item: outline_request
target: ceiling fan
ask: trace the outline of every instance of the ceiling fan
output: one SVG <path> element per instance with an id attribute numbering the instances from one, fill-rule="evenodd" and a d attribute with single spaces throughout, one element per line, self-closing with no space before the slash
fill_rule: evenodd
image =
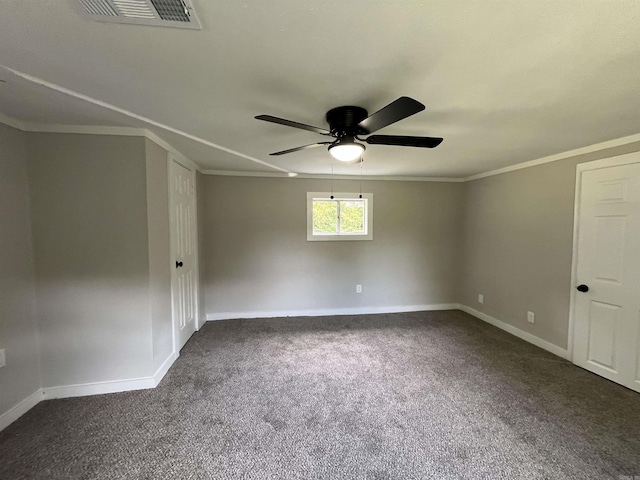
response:
<path id="1" fill-rule="evenodd" d="M 330 153 L 335 159 L 348 163 L 357 163 L 362 161 L 362 155 L 366 148 L 362 142 L 370 144 L 432 148 L 437 147 L 444 139 L 433 137 L 404 136 L 388 135 L 371 135 L 370 134 L 421 111 L 426 108 L 423 104 L 409 97 L 401 97 L 371 115 L 364 108 L 355 106 L 344 106 L 333 108 L 326 113 L 326 120 L 329 125 L 329 130 L 292 121 L 269 115 L 257 115 L 256 119 L 310 131 L 326 136 L 332 137 L 336 140 L 319 142 L 272 153 L 270 155 L 275 156 L 282 155 L 320 146 L 327 145 Z M 366 139 L 360 137 L 364 135 L 369 135 Z"/>

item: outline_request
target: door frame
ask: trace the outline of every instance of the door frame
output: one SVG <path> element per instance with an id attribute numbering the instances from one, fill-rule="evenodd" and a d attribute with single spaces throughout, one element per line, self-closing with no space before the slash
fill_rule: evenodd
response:
<path id="1" fill-rule="evenodd" d="M 567 347 L 568 359 L 573 362 L 574 344 L 575 315 L 576 289 L 577 282 L 578 252 L 580 209 L 580 200 L 582 192 L 582 176 L 584 172 L 594 170 L 627 165 L 636 163 L 640 163 L 640 152 L 634 152 L 578 164 L 577 163 L 576 170 L 573 235 L 572 258 L 570 295 L 569 321 L 568 342 Z"/>
<path id="2" fill-rule="evenodd" d="M 171 184 L 172 178 L 172 163 L 174 162 L 185 168 L 191 172 L 191 179 L 193 183 L 194 193 L 193 245 L 192 245 L 195 261 L 194 269 L 195 297 L 195 304 L 194 308 L 195 316 L 195 331 L 199 331 L 201 327 L 199 266 L 198 233 L 199 232 L 197 203 L 197 188 L 196 177 L 197 167 L 194 162 L 185 157 L 179 157 L 171 152 L 168 152 L 167 159 L 167 171 L 169 198 L 170 251 L 169 266 L 171 273 L 171 306 L 172 328 L 172 337 L 173 351 L 176 358 L 180 355 L 180 350 L 178 347 L 178 320 L 175 315 L 175 298 L 174 294 L 176 286 L 176 272 L 175 263 L 176 249 L 174 235 L 175 216 L 173 188 Z"/>

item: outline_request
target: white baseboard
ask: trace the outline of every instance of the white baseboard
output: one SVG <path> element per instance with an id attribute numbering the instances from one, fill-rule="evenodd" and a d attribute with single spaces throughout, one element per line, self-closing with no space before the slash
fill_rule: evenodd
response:
<path id="1" fill-rule="evenodd" d="M 382 307 L 365 307 L 334 309 L 291 310 L 281 311 L 228 312 L 206 315 L 207 321 L 247 318 L 266 318 L 300 316 L 360 315 L 365 314 L 393 313 L 459 309 L 475 317 L 499 328 L 517 337 L 565 359 L 569 359 L 569 354 L 567 350 L 542 339 L 509 324 L 467 306 L 455 303 L 447 304 L 417 305 Z M 74 397 L 155 388 L 160 382 L 178 357 L 177 353 L 171 353 L 158 369 L 153 376 L 130 379 L 62 386 L 46 387 L 38 390 L 6 412 L 0 415 L 0 432 L 41 401 L 46 399 Z"/>
<path id="2" fill-rule="evenodd" d="M 459 304 L 455 303 L 449 303 L 445 304 L 417 305 L 386 306 L 380 307 L 360 307 L 328 309 L 288 310 L 272 311 L 221 312 L 221 313 L 206 314 L 207 321 L 262 318 L 291 317 L 318 316 L 347 315 L 379 314 L 384 313 L 396 313 L 422 311 L 445 310 L 459 309 Z"/>
<path id="3" fill-rule="evenodd" d="M 554 354 L 562 358 L 571 360 L 567 350 L 511 325 L 465 305 L 453 303 L 446 304 L 414 305 L 379 307 L 361 307 L 351 308 L 269 311 L 225 312 L 205 315 L 208 321 L 239 319 L 266 318 L 304 316 L 354 315 L 388 313 L 397 313 L 419 311 L 448 310 L 458 309 L 501 329 L 519 338 Z"/>
<path id="4" fill-rule="evenodd" d="M 0 432 L 41 401 L 49 399 L 75 397 L 135 390 L 155 388 L 160 382 L 178 357 L 173 351 L 157 370 L 153 376 L 130 379 L 72 385 L 49 387 L 42 388 L 23 400 L 6 412 L 0 415 Z"/>
<path id="5" fill-rule="evenodd" d="M 169 356 L 152 376 L 135 378 L 131 379 L 96 382 L 82 384 L 48 387 L 42 387 L 43 399 L 65 398 L 121 392 L 135 390 L 148 389 L 155 388 L 166 374 L 177 358 L 176 354 L 172 352 Z"/>
<path id="6" fill-rule="evenodd" d="M 155 382 L 153 377 L 142 377 L 133 379 L 119 380 L 60 386 L 42 387 L 44 399 L 52 399 L 76 397 L 111 393 L 154 388 Z"/>
<path id="7" fill-rule="evenodd" d="M 570 360 L 570 358 L 568 350 L 558 346 L 509 324 L 465 305 L 460 305 L 459 309 L 473 316 L 507 332 L 525 341 L 550 352 L 562 358 Z"/>
<path id="8" fill-rule="evenodd" d="M 39 389 L 17 404 L 9 410 L 1 415 L 0 416 L 0 432 L 40 402 L 43 398 L 43 393 L 41 389 Z"/>
<path id="9" fill-rule="evenodd" d="M 158 369 L 153 376 L 154 383 L 154 387 L 156 387 L 164 377 L 178 357 L 178 355 L 173 351 L 169 356 Z"/>

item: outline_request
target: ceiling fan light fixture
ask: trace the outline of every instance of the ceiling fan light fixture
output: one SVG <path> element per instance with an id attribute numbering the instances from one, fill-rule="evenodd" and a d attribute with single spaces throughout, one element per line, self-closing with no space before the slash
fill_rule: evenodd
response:
<path id="1" fill-rule="evenodd" d="M 364 145 L 356 142 L 351 138 L 341 139 L 337 142 L 329 146 L 328 150 L 332 157 L 341 162 L 351 162 L 360 158 L 364 152 L 366 148 Z"/>

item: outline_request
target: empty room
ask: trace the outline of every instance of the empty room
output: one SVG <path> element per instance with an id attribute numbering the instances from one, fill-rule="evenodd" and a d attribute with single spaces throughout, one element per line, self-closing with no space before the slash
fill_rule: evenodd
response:
<path id="1" fill-rule="evenodd" d="M 0 479 L 609 479 L 640 480 L 640 2 L 591 0 L 541 1 L 233 0 L 0 0 Z"/>

